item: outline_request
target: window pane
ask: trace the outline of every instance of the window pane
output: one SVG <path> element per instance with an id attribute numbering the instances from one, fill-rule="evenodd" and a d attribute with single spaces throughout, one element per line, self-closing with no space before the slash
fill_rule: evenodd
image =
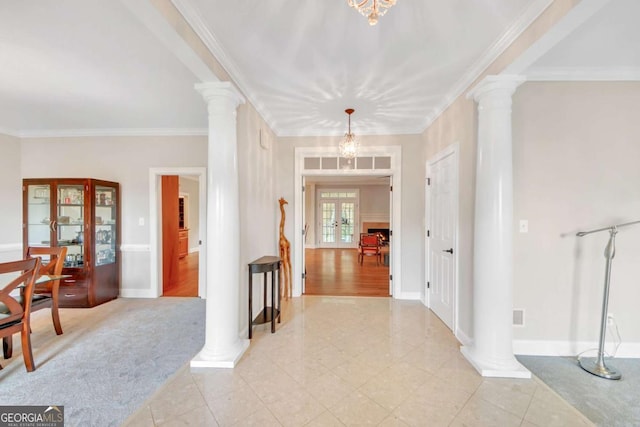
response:
<path id="1" fill-rule="evenodd" d="M 354 227 L 355 217 L 355 204 L 352 202 L 343 202 L 341 205 L 341 242 L 345 243 L 349 243 L 353 242 Z"/>
<path id="2" fill-rule="evenodd" d="M 391 158 L 389 157 L 376 157 L 375 160 L 375 169 L 390 169 L 391 167 Z"/>
<path id="3" fill-rule="evenodd" d="M 310 170 L 315 170 L 320 169 L 320 158 L 304 158 L 304 168 Z"/>
<path id="4" fill-rule="evenodd" d="M 323 243 L 335 243 L 336 239 L 335 232 L 335 213 L 336 207 L 335 203 L 331 202 L 323 202 L 321 206 L 322 212 L 322 239 Z"/>
<path id="5" fill-rule="evenodd" d="M 338 164 L 337 162 L 337 158 L 333 157 L 330 158 L 328 157 L 324 158 L 322 158 L 322 169 L 337 169 Z"/>

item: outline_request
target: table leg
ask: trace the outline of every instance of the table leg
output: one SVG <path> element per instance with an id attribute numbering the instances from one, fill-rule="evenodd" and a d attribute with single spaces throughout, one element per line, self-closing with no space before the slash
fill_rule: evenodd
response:
<path id="1" fill-rule="evenodd" d="M 278 304 L 279 314 L 278 319 L 278 323 L 281 323 L 281 318 L 282 312 L 281 305 L 280 278 L 280 274 L 275 274 L 275 271 L 274 274 L 277 278 L 277 286 Z M 277 269 L 275 270 L 279 270 L 280 264 L 278 264 Z"/>
<path id="2" fill-rule="evenodd" d="M 263 277 L 263 292 L 264 290 L 263 297 L 263 308 L 264 306 L 263 314 L 263 318 L 265 324 L 268 318 L 267 315 L 267 286 L 267 272 L 264 272 Z"/>
<path id="3" fill-rule="evenodd" d="M 253 323 L 252 314 L 252 273 L 250 268 L 249 271 L 249 279 L 248 284 L 249 282 L 248 293 L 249 291 L 248 302 L 249 300 L 248 307 L 249 320 L 248 325 L 248 338 L 251 339 L 252 337 L 252 321 Z"/>
<path id="4" fill-rule="evenodd" d="M 274 281 L 274 274 L 272 270 L 271 291 L 271 311 L 272 315 L 271 320 L 271 332 L 275 334 L 275 322 L 276 312 L 275 297 L 276 299 L 275 293 L 276 289 Z M 265 280 L 266 278 L 266 272 L 265 274 Z"/>

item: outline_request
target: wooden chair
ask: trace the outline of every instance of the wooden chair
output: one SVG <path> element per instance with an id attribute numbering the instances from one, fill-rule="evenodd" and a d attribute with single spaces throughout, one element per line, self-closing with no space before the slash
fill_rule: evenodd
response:
<path id="1" fill-rule="evenodd" d="M 376 256 L 376 265 L 379 265 L 381 261 L 381 247 L 380 240 L 378 235 L 374 233 L 361 233 L 358 248 L 358 260 L 361 266 L 363 263 L 364 256 Z"/>
<path id="2" fill-rule="evenodd" d="M 59 292 L 60 280 L 56 280 L 36 285 L 32 299 L 32 312 L 41 309 L 51 307 L 52 321 L 57 335 L 63 334 L 59 314 Z M 61 275 L 67 251 L 67 247 L 28 247 L 26 257 L 28 258 L 41 257 L 41 264 L 39 271 L 39 275 Z M 48 257 L 48 259 L 42 259 L 44 257 Z"/>
<path id="3" fill-rule="evenodd" d="M 0 275 L 7 274 L 14 278 L 0 290 L 0 335 L 3 339 L 3 349 L 4 359 L 12 357 L 12 340 L 13 334 L 20 332 L 21 336 L 22 350 L 26 370 L 31 373 L 35 368 L 31 346 L 30 331 L 31 299 L 40 265 L 40 259 L 36 258 L 12 262 L 0 263 Z M 23 285 L 23 289 L 19 292 L 24 296 L 24 305 L 19 301 L 17 296 L 11 294 Z"/>

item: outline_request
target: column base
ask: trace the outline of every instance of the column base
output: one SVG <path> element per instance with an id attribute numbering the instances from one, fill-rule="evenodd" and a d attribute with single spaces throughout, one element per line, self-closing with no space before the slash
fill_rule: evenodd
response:
<path id="1" fill-rule="evenodd" d="M 201 370 L 205 370 L 209 368 L 234 368 L 249 346 L 251 342 L 247 339 L 240 339 L 232 350 L 225 354 L 220 356 L 211 356 L 210 351 L 204 348 L 191 360 L 190 365 L 192 371 Z"/>
<path id="2" fill-rule="evenodd" d="M 494 361 L 479 359 L 474 353 L 473 348 L 466 346 L 461 347 L 461 352 L 467 360 L 483 377 L 519 378 L 527 379 L 531 378 L 531 372 L 517 361 L 514 356 L 511 361 Z"/>

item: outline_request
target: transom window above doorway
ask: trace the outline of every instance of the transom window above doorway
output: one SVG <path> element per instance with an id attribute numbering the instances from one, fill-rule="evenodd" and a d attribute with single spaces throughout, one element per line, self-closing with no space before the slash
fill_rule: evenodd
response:
<path id="1" fill-rule="evenodd" d="M 321 192 L 320 197 L 323 198 L 356 198 L 357 196 L 357 192 L 355 191 L 345 191 L 347 192 L 341 191 L 343 192 Z"/>
<path id="2" fill-rule="evenodd" d="M 376 156 L 356 157 L 353 161 L 353 165 L 349 164 L 347 159 L 341 157 L 331 156 L 329 157 L 305 157 L 303 165 L 305 170 L 337 170 L 341 169 L 372 170 L 387 170 L 391 168 L 391 156 Z"/>

